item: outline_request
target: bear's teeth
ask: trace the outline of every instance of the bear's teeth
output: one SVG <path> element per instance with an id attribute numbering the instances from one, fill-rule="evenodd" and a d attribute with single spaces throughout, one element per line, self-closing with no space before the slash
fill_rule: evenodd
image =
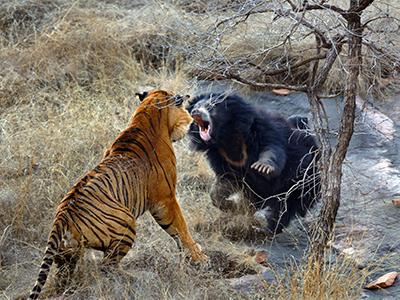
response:
<path id="1" fill-rule="evenodd" d="M 200 127 L 200 136 L 204 141 L 208 141 L 212 138 L 211 137 L 209 133 L 209 128 L 204 128 Z"/>

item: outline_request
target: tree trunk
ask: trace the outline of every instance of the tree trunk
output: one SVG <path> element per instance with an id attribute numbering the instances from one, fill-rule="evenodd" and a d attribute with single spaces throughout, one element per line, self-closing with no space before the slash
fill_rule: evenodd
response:
<path id="1" fill-rule="evenodd" d="M 331 152 L 327 135 L 323 135 L 320 139 L 322 143 L 321 168 L 321 197 L 323 202 L 320 214 L 318 219 L 311 229 L 311 242 L 309 256 L 313 261 L 322 263 L 325 253 L 325 249 L 329 241 L 332 237 L 337 212 L 340 205 L 341 182 L 342 176 L 342 166 L 354 129 L 354 125 L 356 101 L 356 97 L 358 90 L 358 79 L 361 63 L 361 55 L 362 37 L 363 29 L 361 25 L 361 12 L 357 11 L 346 16 L 348 33 L 348 52 L 347 67 L 348 73 L 344 97 L 344 106 L 342 114 L 338 137 L 338 141 L 332 153 Z M 351 0 L 349 12 L 357 10 L 359 0 Z M 314 107 L 321 103 L 315 93 L 311 93 L 310 101 L 314 103 Z"/>

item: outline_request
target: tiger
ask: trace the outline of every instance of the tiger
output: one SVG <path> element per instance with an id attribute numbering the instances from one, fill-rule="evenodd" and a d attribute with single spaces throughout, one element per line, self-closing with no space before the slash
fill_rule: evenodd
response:
<path id="1" fill-rule="evenodd" d="M 183 138 L 187 132 L 192 121 L 191 117 L 182 104 L 186 97 L 180 96 L 164 90 L 153 90 L 137 94 L 141 102 L 133 114 L 126 129 L 120 133 L 110 147 L 106 150 L 100 163 L 80 179 L 64 197 L 57 208 L 37 280 L 29 295 L 29 299 L 37 299 L 46 281 L 51 267 L 54 261 L 58 269 L 56 273 L 56 283 L 59 292 L 65 289 L 78 261 L 86 248 L 104 251 L 101 267 L 116 266 L 127 253 L 133 244 L 136 236 L 135 220 L 148 210 L 159 226 L 164 230 L 181 246 L 189 253 L 191 261 L 200 262 L 209 259 L 192 237 L 176 196 L 177 173 L 176 168 L 176 159 L 172 143 Z"/>

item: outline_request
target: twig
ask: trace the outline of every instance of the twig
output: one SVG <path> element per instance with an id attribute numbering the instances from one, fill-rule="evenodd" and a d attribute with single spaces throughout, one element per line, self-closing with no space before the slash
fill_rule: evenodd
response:
<path id="1" fill-rule="evenodd" d="M 304 65 L 313 61 L 318 60 L 325 59 L 326 57 L 326 53 L 325 53 L 318 55 L 304 60 L 296 63 L 290 66 L 284 68 L 268 71 L 262 71 L 264 76 L 275 76 L 285 72 L 291 69 L 295 69 L 300 67 Z M 249 64 L 254 66 L 256 66 L 253 64 Z"/>
<path id="2" fill-rule="evenodd" d="M 303 92 L 307 91 L 307 86 L 305 85 L 290 85 L 282 84 L 266 83 L 262 83 L 256 82 L 243 78 L 237 74 L 227 73 L 229 74 L 225 75 L 226 79 L 231 79 L 239 83 L 252 86 L 253 87 L 261 88 L 278 89 L 286 89 L 298 91 L 303 91 Z"/>
<path id="3" fill-rule="evenodd" d="M 8 225 L 3 231 L 3 232 L 0 238 L 0 249 L 3 245 L 5 240 L 6 240 L 9 230 L 11 227 L 11 225 Z"/>

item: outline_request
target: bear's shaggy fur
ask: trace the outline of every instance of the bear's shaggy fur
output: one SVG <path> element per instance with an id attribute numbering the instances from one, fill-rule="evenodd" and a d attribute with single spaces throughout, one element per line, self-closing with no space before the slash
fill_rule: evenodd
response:
<path id="1" fill-rule="evenodd" d="M 278 115 L 269 113 L 263 107 L 250 104 L 237 95 L 203 94 L 192 99 L 187 108 L 195 121 L 191 125 L 189 133 L 194 150 L 206 152 L 206 158 L 217 176 L 210 193 L 213 204 L 223 210 L 233 209 L 237 205 L 228 197 L 239 190 L 243 191 L 245 196 L 255 209 L 263 211 L 268 223 L 265 229 L 270 233 L 280 233 L 295 215 L 305 216 L 306 212 L 314 203 L 318 197 L 320 188 L 318 172 L 316 168 L 316 163 L 318 156 L 318 147 L 313 137 L 305 130 L 300 130 L 307 127 L 307 118 L 293 117 L 287 120 Z"/>

